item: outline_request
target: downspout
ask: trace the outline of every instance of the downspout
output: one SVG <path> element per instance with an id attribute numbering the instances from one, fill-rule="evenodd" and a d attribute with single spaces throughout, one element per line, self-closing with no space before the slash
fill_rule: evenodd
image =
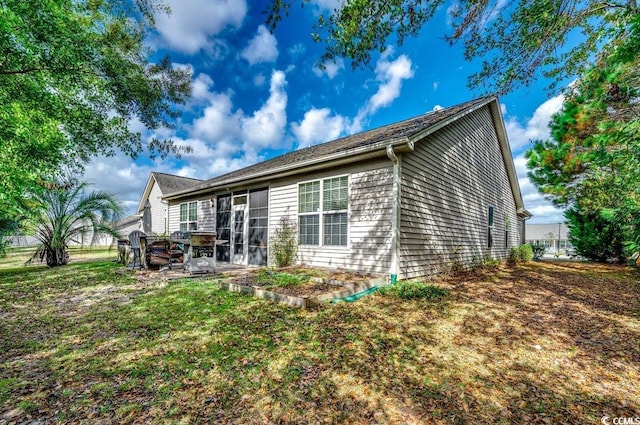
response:
<path id="1" fill-rule="evenodd" d="M 164 234 L 168 236 L 170 234 L 169 229 L 169 202 L 161 198 L 160 197 L 160 202 L 165 206 L 164 223 Z"/>
<path id="2" fill-rule="evenodd" d="M 393 284 L 397 280 L 400 269 L 400 230 L 401 186 L 401 158 L 395 153 L 392 145 L 388 145 L 386 149 L 386 154 L 393 164 L 392 206 L 391 223 L 391 248 L 392 252 L 391 265 L 389 273 L 389 283 Z"/>

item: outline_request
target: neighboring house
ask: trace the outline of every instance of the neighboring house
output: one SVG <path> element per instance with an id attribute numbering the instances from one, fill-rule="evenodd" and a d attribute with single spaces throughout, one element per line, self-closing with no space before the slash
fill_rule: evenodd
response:
<path id="1" fill-rule="evenodd" d="M 561 253 L 573 248 L 569 240 L 569 231 L 565 223 L 543 224 L 533 224 L 527 223 L 525 232 L 527 243 L 535 244 L 539 243 L 545 245 L 547 253 L 556 254 Z"/>
<path id="2" fill-rule="evenodd" d="M 120 239 L 127 239 L 127 237 L 132 231 L 137 230 L 141 230 L 141 218 L 137 215 L 131 215 L 120 220 L 116 223 L 115 227 L 121 237 Z"/>
<path id="3" fill-rule="evenodd" d="M 38 239 L 31 235 L 20 234 L 22 235 L 17 235 L 7 236 L 6 238 L 9 242 L 8 246 L 15 247 L 25 247 L 36 246 L 40 243 Z"/>
<path id="4" fill-rule="evenodd" d="M 145 206 L 149 202 L 151 213 L 151 229 L 153 234 L 169 234 L 167 202 L 161 198 L 174 192 L 182 191 L 203 182 L 202 180 L 155 172 L 151 172 L 137 208 L 136 214 L 141 221 Z M 142 230 L 142 222 L 140 225 L 136 230 Z"/>
<path id="5" fill-rule="evenodd" d="M 214 178 L 164 197 L 169 204 L 168 232 L 184 228 L 216 231 L 219 239 L 228 241 L 217 247 L 217 261 L 254 265 L 272 264 L 273 260 L 269 253 L 269 239 L 285 216 L 298 228 L 298 262 L 314 266 L 337 267 L 385 274 L 401 279 L 437 273 L 456 265 L 467 266 L 486 257 L 506 259 L 510 248 L 524 243 L 524 221 L 531 216 L 524 208 L 498 99 L 490 96 L 340 139 L 293 152 Z"/>

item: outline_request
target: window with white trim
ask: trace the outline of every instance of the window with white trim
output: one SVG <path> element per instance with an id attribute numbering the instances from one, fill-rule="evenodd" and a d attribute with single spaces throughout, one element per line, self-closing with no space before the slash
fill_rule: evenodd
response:
<path id="1" fill-rule="evenodd" d="M 180 231 L 184 232 L 187 231 L 197 230 L 197 200 L 192 202 L 182 203 L 180 205 Z"/>
<path id="2" fill-rule="evenodd" d="M 343 176 L 298 184 L 299 186 L 298 201 L 299 245 L 320 245 L 320 241 L 327 246 L 347 246 L 348 224 L 348 176 Z"/>

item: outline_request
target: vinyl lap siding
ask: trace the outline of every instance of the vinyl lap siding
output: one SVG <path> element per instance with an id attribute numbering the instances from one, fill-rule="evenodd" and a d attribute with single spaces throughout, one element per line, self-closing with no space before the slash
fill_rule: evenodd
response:
<path id="1" fill-rule="evenodd" d="M 518 233 L 519 237 L 518 244 L 524 244 L 526 240 L 527 237 L 525 229 L 525 220 L 519 217 L 518 222 Z"/>
<path id="2" fill-rule="evenodd" d="M 201 196 L 194 199 L 188 199 L 177 201 L 170 201 L 169 206 L 168 221 L 169 219 L 169 234 L 180 230 L 180 203 L 198 201 L 197 216 L 198 230 L 205 231 L 215 231 L 215 214 L 214 206 L 211 200 L 211 196 Z"/>
<path id="3" fill-rule="evenodd" d="M 180 230 L 180 202 L 176 201 L 169 201 L 168 210 L 168 233 L 170 234 L 176 231 Z"/>
<path id="4" fill-rule="evenodd" d="M 272 236 L 280 223 L 281 217 L 286 216 L 297 226 L 298 197 L 298 183 L 348 174 L 349 180 L 348 241 L 346 247 L 321 246 L 299 246 L 297 263 L 320 267 L 344 268 L 379 273 L 388 273 L 391 259 L 391 249 L 392 169 L 390 160 L 382 160 L 363 165 L 355 165 L 347 169 L 343 168 L 328 172 L 310 175 L 301 178 L 272 183 L 270 190 L 269 232 Z"/>
<path id="5" fill-rule="evenodd" d="M 167 230 L 166 223 L 167 204 L 162 202 L 162 193 L 158 185 L 154 182 L 153 186 L 150 192 L 148 200 L 151 205 L 152 220 L 151 221 L 152 232 L 155 234 L 165 234 Z"/>
<path id="6" fill-rule="evenodd" d="M 199 199 L 198 204 L 198 210 L 197 214 L 198 222 L 198 230 L 205 231 L 215 231 L 215 203 L 211 201 L 210 197 L 208 197 L 203 199 Z"/>
<path id="7" fill-rule="evenodd" d="M 486 257 L 503 259 L 507 257 L 509 247 L 517 246 L 520 238 L 514 198 L 510 188 L 504 163 L 488 107 L 483 107 L 440 130 L 417 143 L 415 151 L 402 156 L 400 239 L 400 277 L 407 278 L 447 271 L 457 262 L 465 266 Z M 487 245 L 488 206 L 494 206 L 493 245 L 490 250 Z M 505 249 L 505 217 L 509 218 L 508 223 L 509 237 Z"/>

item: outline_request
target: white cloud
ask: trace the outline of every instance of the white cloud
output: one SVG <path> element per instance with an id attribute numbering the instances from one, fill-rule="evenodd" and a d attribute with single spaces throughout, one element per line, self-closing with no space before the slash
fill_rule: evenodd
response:
<path id="1" fill-rule="evenodd" d="M 258 162 L 258 157 L 246 153 L 240 156 L 231 158 L 219 157 L 211 158 L 208 170 L 210 177 L 217 176 L 240 169 Z"/>
<path id="2" fill-rule="evenodd" d="M 176 140 L 176 144 L 190 146 L 193 150 L 191 153 L 182 155 L 188 165 L 181 168 L 174 173 L 202 179 L 208 179 L 214 176 L 222 174 L 250 164 L 251 162 L 242 155 L 241 146 L 234 140 L 228 139 L 216 141 L 207 141 L 196 138 L 191 138 L 184 140 Z"/>
<path id="3" fill-rule="evenodd" d="M 251 40 L 246 48 L 242 51 L 241 56 L 252 65 L 265 62 L 273 62 L 277 59 L 278 55 L 277 40 L 264 25 L 260 25 L 256 34 Z"/>
<path id="4" fill-rule="evenodd" d="M 192 99 L 196 101 L 200 101 L 208 99 L 211 95 L 210 89 L 214 87 L 214 81 L 209 75 L 201 73 L 197 76 L 193 82 L 192 89 Z"/>
<path id="5" fill-rule="evenodd" d="M 461 6 L 459 2 L 454 0 L 447 8 L 446 11 L 446 23 L 448 27 L 453 28 L 454 24 L 455 24 L 456 20 L 455 16 L 459 14 L 461 11 Z"/>
<path id="6" fill-rule="evenodd" d="M 516 152 L 522 149 L 531 141 L 546 139 L 550 136 L 549 123 L 553 114 L 558 113 L 561 109 L 564 96 L 558 95 L 546 101 L 537 107 L 533 115 L 523 127 L 515 117 L 507 119 L 505 123 L 512 150 Z"/>
<path id="7" fill-rule="evenodd" d="M 187 54 L 194 54 L 201 50 L 212 52 L 216 46 L 216 42 L 213 38 L 228 26 L 239 28 L 247 12 L 247 6 L 245 0 L 169 0 L 165 3 L 170 7 L 171 13 L 158 12 L 155 16 L 156 20 L 156 27 L 164 43 L 171 48 Z"/>
<path id="8" fill-rule="evenodd" d="M 348 125 L 348 120 L 344 117 L 340 115 L 331 115 L 331 111 L 327 108 L 317 109 L 313 108 L 306 112 L 302 121 L 291 125 L 292 130 L 298 141 L 298 147 L 301 148 L 335 139 L 345 132 Z"/>
<path id="9" fill-rule="evenodd" d="M 192 167 L 205 173 L 207 178 L 251 164 L 259 159 L 259 152 L 264 148 L 282 146 L 287 122 L 286 111 L 287 99 L 285 74 L 281 71 L 276 71 L 272 74 L 269 97 L 263 105 L 250 116 L 245 115 L 243 111 L 235 108 L 230 94 L 214 93 L 210 95 L 209 104 L 198 118 L 194 120 L 189 139 L 180 139 L 179 144 L 191 146 L 194 152 L 183 155 Z"/>
<path id="10" fill-rule="evenodd" d="M 481 18 L 480 23 L 483 28 L 487 26 L 490 22 L 496 19 L 502 12 L 505 7 L 509 4 L 509 0 L 497 0 L 496 4 L 485 12 Z"/>
<path id="11" fill-rule="evenodd" d="M 533 218 L 528 222 L 533 223 L 556 223 L 564 221 L 563 210 L 556 207 L 550 202 L 544 199 L 543 195 L 539 193 L 536 187 L 527 176 L 526 158 L 522 154 L 514 159 L 515 168 L 518 176 L 519 184 L 524 204 L 526 209 L 533 214 Z"/>
<path id="12" fill-rule="evenodd" d="M 143 133 L 148 130 L 147 129 L 145 124 L 140 120 L 138 116 L 134 116 L 134 117 L 130 119 L 128 124 L 128 128 L 131 132 L 144 134 Z"/>
<path id="13" fill-rule="evenodd" d="M 254 85 L 257 87 L 261 87 L 265 84 L 266 80 L 265 76 L 262 74 L 256 74 L 253 79 Z"/>
<path id="14" fill-rule="evenodd" d="M 205 109 L 202 116 L 194 121 L 192 132 L 195 137 L 204 138 L 214 143 L 221 141 L 230 140 L 234 138 L 239 134 L 240 128 L 240 112 L 233 112 L 233 105 L 230 95 L 219 93 L 213 93 L 210 98 L 210 104 Z"/>
<path id="15" fill-rule="evenodd" d="M 488 8 L 486 8 L 476 19 L 476 20 L 480 28 L 486 28 L 488 24 L 497 18 L 503 11 L 505 7 L 509 4 L 508 0 L 498 0 L 493 4 L 487 3 Z M 446 8 L 446 23 L 448 27 L 453 28 L 456 23 L 462 21 L 459 19 L 463 16 L 463 7 L 459 1 L 455 0 Z"/>
<path id="16" fill-rule="evenodd" d="M 379 109 L 389 106 L 393 101 L 399 97 L 402 86 L 402 82 L 413 77 L 414 73 L 411 60 L 404 54 L 393 61 L 386 59 L 394 52 L 389 47 L 376 64 L 376 79 L 380 84 L 377 91 L 358 112 L 352 123 L 350 131 L 354 133 L 362 130 L 364 120 L 368 117 L 376 113 Z"/>
<path id="17" fill-rule="evenodd" d="M 437 111 L 444 109 L 441 105 L 437 104 L 433 107 L 432 111 L 436 112 Z"/>
<path id="18" fill-rule="evenodd" d="M 288 49 L 288 52 L 291 57 L 294 61 L 300 56 L 306 52 L 306 46 L 302 43 L 297 43 Z"/>
<path id="19" fill-rule="evenodd" d="M 414 77 L 414 73 L 411 60 L 405 55 L 402 55 L 392 62 L 387 61 L 385 55 L 377 62 L 376 71 L 376 79 L 381 82 L 377 92 L 372 97 L 369 102 L 369 109 L 371 114 L 375 113 L 378 109 L 388 106 L 399 96 L 403 80 Z"/>
<path id="20" fill-rule="evenodd" d="M 124 208 L 123 216 L 127 216 L 133 214 L 137 208 L 145 185 L 151 171 L 156 170 L 163 169 L 162 161 L 158 161 L 145 165 L 139 165 L 133 162 L 131 158 L 121 153 L 111 157 L 99 156 L 94 158 L 87 164 L 82 179 L 90 184 L 89 190 L 98 190 L 107 192 L 115 196 L 122 204 Z"/>
<path id="21" fill-rule="evenodd" d="M 435 93 L 437 91 L 439 86 L 439 82 L 438 81 L 434 81 L 433 84 L 433 89 Z"/>
<path id="22" fill-rule="evenodd" d="M 504 120 L 512 150 L 516 152 L 527 146 L 531 141 L 540 140 L 549 138 L 549 123 L 553 114 L 560 111 L 565 96 L 559 95 L 548 100 L 541 105 L 537 107 L 531 118 L 524 127 L 515 117 Z"/>
<path id="23" fill-rule="evenodd" d="M 546 101 L 538 107 L 525 127 L 521 126 L 515 118 L 508 119 L 506 123 L 507 131 L 513 151 L 521 150 L 530 140 L 543 139 L 550 137 L 549 121 L 552 115 L 561 109 L 563 96 L 557 96 Z M 527 161 L 522 152 L 514 158 L 514 162 L 525 207 L 530 212 L 534 215 L 530 223 L 555 223 L 564 221 L 563 211 L 554 206 L 551 202 L 545 200 L 543 195 L 538 192 L 537 188 L 527 176 L 528 170 L 526 166 Z M 506 115 L 506 109 L 503 105 L 503 110 Z"/>
<path id="24" fill-rule="evenodd" d="M 325 75 L 331 80 L 345 67 L 343 59 L 338 58 L 334 61 L 328 61 L 324 63 L 324 69 L 318 66 L 314 66 L 313 71 L 319 78 Z"/>
<path id="25" fill-rule="evenodd" d="M 341 7 L 344 2 L 344 0 L 312 0 L 312 3 L 317 6 L 320 10 L 328 11 L 332 11 Z"/>
<path id="26" fill-rule="evenodd" d="M 280 71 L 276 71 L 272 74 L 270 88 L 270 96 L 264 105 L 250 117 L 243 118 L 241 124 L 245 150 L 254 152 L 268 146 L 276 146 L 282 143 L 287 121 L 286 115 L 287 95 L 285 88 L 287 83 L 284 72 Z"/>

